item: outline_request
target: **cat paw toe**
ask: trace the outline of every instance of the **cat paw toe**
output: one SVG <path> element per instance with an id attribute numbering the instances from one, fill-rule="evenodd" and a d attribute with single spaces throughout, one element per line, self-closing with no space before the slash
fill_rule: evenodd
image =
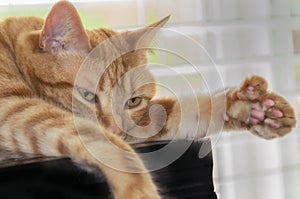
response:
<path id="1" fill-rule="evenodd" d="M 239 99 L 246 100 L 253 100 L 257 99 L 261 96 L 265 94 L 267 92 L 268 84 L 266 80 L 262 77 L 258 76 L 252 76 L 245 79 L 237 94 L 237 96 Z"/>
<path id="2" fill-rule="evenodd" d="M 248 130 L 251 132 L 251 133 L 257 136 L 261 137 L 265 139 L 273 139 L 279 137 L 278 133 L 275 132 L 268 127 L 263 125 L 255 125 L 253 126 Z"/>
<path id="3" fill-rule="evenodd" d="M 276 138 L 281 137 L 291 132 L 292 128 L 291 126 L 285 126 L 277 128 L 270 127 L 269 125 L 253 125 L 249 130 L 251 133 L 257 136 L 261 137 L 265 139 L 272 139 Z"/>

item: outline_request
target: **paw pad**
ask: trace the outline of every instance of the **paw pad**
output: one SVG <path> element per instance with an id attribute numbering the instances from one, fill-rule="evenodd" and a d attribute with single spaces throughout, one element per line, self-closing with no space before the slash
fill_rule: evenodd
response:
<path id="1" fill-rule="evenodd" d="M 264 78 L 257 76 L 251 76 L 244 81 L 241 87 L 237 89 L 233 92 L 232 99 L 233 101 L 229 103 L 230 107 L 227 112 L 230 117 L 229 118 L 241 122 L 241 126 L 245 125 L 248 130 L 252 133 L 258 136 L 266 139 L 270 139 L 283 136 L 289 133 L 294 128 L 296 124 L 296 120 L 294 110 L 292 106 L 288 102 L 285 98 L 275 93 L 269 92 L 267 89 L 268 85 Z"/>

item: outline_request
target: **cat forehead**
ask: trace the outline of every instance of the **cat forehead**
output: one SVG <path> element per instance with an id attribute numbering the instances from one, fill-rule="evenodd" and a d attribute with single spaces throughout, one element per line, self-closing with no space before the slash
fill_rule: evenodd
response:
<path id="1" fill-rule="evenodd" d="M 140 67 L 135 67 L 126 72 L 120 77 L 118 77 L 116 72 L 109 75 L 106 73 L 102 73 L 98 71 L 93 70 L 90 68 L 83 68 L 79 70 L 77 76 L 75 80 L 76 81 L 75 85 L 85 88 L 89 88 L 89 90 L 96 90 L 100 88 L 104 82 L 106 91 L 113 90 L 118 93 L 129 95 L 140 88 L 144 87 L 150 84 L 155 83 L 155 79 L 149 70 L 146 66 L 138 66 Z M 116 83 L 112 85 L 111 83 L 114 78 L 116 79 Z M 104 74 L 105 79 L 100 77 Z"/>
<path id="2" fill-rule="evenodd" d="M 132 91 L 142 87 L 145 85 L 153 83 L 155 83 L 155 82 L 154 78 L 149 70 L 144 66 L 137 66 L 139 67 L 135 67 L 125 73 L 122 77 L 118 79 L 118 84 L 120 84 L 127 87 L 124 88 L 131 91 Z"/>
<path id="3" fill-rule="evenodd" d="M 125 101 L 132 97 L 141 96 L 148 97 L 146 98 L 151 98 L 154 96 L 155 92 L 155 86 L 154 81 L 155 81 L 152 75 L 149 70 L 144 67 L 137 67 L 132 69 L 126 73 L 120 78 L 118 80 L 115 85 L 114 84 L 111 90 L 112 97 L 113 96 L 117 96 L 116 100 L 117 99 L 121 100 L 121 101 L 125 100 Z"/>

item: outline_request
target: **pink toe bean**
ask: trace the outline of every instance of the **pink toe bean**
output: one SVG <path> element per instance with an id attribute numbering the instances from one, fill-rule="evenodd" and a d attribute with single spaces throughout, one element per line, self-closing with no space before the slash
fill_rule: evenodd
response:
<path id="1" fill-rule="evenodd" d="M 264 120 L 265 116 L 265 115 L 264 111 L 256 110 L 252 110 L 251 115 L 253 117 L 259 120 Z"/>
<path id="2" fill-rule="evenodd" d="M 283 117 L 283 113 L 279 110 L 278 109 L 274 109 L 271 114 L 273 115 L 271 116 L 279 117 L 277 118 Z"/>
<path id="3" fill-rule="evenodd" d="M 263 101 L 263 105 L 270 106 L 276 105 L 275 104 L 274 100 L 270 99 L 266 99 Z"/>

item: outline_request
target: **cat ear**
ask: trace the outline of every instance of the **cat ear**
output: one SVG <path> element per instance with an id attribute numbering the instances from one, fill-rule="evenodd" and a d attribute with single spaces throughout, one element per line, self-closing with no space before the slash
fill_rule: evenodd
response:
<path id="1" fill-rule="evenodd" d="M 126 38 L 129 44 L 132 45 L 133 49 L 146 48 L 150 46 L 150 44 L 157 33 L 162 27 L 166 24 L 170 17 L 170 14 L 162 19 L 144 28 L 133 31 L 126 32 Z"/>
<path id="2" fill-rule="evenodd" d="M 82 53 L 88 53 L 90 50 L 90 44 L 89 39 L 85 31 L 79 16 L 74 6 L 70 3 L 66 1 L 60 1 L 54 5 L 47 17 L 40 35 L 39 46 L 45 51 L 55 54 L 62 52 L 71 52 L 76 51 Z"/>

